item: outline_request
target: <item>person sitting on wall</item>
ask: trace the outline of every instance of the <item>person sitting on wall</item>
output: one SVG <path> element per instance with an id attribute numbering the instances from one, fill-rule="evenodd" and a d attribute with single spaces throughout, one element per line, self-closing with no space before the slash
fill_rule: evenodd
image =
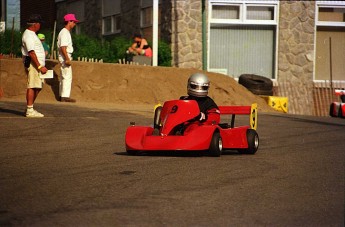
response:
<path id="1" fill-rule="evenodd" d="M 152 50 L 148 43 L 146 39 L 142 38 L 143 37 L 139 34 L 136 34 L 133 36 L 134 42 L 129 48 L 128 47 L 127 54 L 138 55 L 140 55 L 152 58 Z"/>

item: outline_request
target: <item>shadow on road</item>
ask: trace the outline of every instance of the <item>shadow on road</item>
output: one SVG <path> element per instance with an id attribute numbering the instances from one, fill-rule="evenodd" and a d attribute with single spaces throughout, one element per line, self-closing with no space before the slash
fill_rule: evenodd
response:
<path id="1" fill-rule="evenodd" d="M 209 155 L 207 151 L 150 151 L 148 152 L 140 152 L 136 155 L 134 156 L 145 156 L 150 157 L 148 156 L 156 157 L 154 156 L 167 157 L 205 157 L 203 156 L 209 157 L 213 157 Z M 239 153 L 236 150 L 227 150 L 222 152 L 222 155 L 244 155 Z M 130 155 L 126 152 L 115 152 L 114 155 L 132 156 L 134 155 Z"/>
<path id="2" fill-rule="evenodd" d="M 20 116 L 24 116 L 24 112 L 19 111 L 15 110 L 8 109 L 4 108 L 0 108 L 0 112 L 2 112 L 16 115 Z"/>

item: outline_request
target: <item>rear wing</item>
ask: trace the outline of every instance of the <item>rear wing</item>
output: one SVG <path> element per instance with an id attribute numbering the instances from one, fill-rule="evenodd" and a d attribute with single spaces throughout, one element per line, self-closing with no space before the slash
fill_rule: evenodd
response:
<path id="1" fill-rule="evenodd" d="M 258 104 L 254 103 L 250 106 L 219 106 L 219 110 L 221 115 L 232 115 L 231 122 L 231 126 L 229 127 L 233 128 L 234 126 L 235 120 L 235 116 L 238 115 L 250 115 L 250 127 L 255 130 L 257 129 L 257 123 L 258 119 L 257 110 L 257 105 Z"/>

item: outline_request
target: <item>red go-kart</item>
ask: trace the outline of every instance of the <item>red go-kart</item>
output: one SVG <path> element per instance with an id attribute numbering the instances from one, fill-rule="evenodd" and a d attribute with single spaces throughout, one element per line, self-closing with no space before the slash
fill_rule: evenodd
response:
<path id="1" fill-rule="evenodd" d="M 330 106 L 330 116 L 335 117 L 340 117 L 345 118 L 345 90 L 343 89 L 335 89 L 335 95 L 340 96 L 341 102 L 333 102 Z"/>
<path id="2" fill-rule="evenodd" d="M 193 100 L 174 100 L 165 102 L 162 108 L 155 108 L 154 127 L 146 126 L 137 126 L 132 122 L 126 131 L 125 140 L 127 153 L 131 155 L 135 155 L 142 151 L 146 152 L 153 151 L 208 151 L 210 156 L 220 156 L 223 150 L 237 150 L 241 153 L 248 154 L 255 154 L 259 146 L 259 138 L 256 131 L 257 123 L 257 105 L 247 106 L 219 106 L 220 115 L 232 115 L 230 123 L 208 124 L 204 124 L 197 119 L 200 113 L 197 102 Z M 250 115 L 249 125 L 244 126 L 235 127 L 235 115 Z"/>

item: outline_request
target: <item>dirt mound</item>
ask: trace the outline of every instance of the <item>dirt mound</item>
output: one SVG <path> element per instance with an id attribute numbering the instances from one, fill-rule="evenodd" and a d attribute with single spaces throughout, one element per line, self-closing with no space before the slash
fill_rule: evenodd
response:
<path id="1" fill-rule="evenodd" d="M 186 95 L 186 84 L 189 76 L 196 72 L 201 72 L 200 70 L 192 69 L 186 69 L 167 67 L 160 67 L 125 65 L 101 63 L 77 62 L 73 62 L 73 77 L 72 97 L 77 99 L 78 102 L 140 105 L 145 104 L 153 105 L 158 103 L 162 103 L 167 100 L 176 99 L 183 95 Z M 259 110 L 267 112 L 274 111 L 263 99 L 251 93 L 244 87 L 240 85 L 233 79 L 225 75 L 213 73 L 206 73 L 211 80 L 210 95 L 218 105 L 249 105 L 252 103 L 258 103 Z M 0 59 L 1 68 L 0 87 L 3 91 L 3 97 L 7 99 L 21 100 L 25 100 L 26 84 L 26 78 L 21 59 Z M 60 73 L 59 64 L 55 61 L 48 61 L 46 66 L 50 69 L 54 69 L 54 79 L 46 80 L 46 84 L 38 98 L 37 102 L 41 101 L 50 101 L 55 102 L 58 97 L 58 76 Z"/>

